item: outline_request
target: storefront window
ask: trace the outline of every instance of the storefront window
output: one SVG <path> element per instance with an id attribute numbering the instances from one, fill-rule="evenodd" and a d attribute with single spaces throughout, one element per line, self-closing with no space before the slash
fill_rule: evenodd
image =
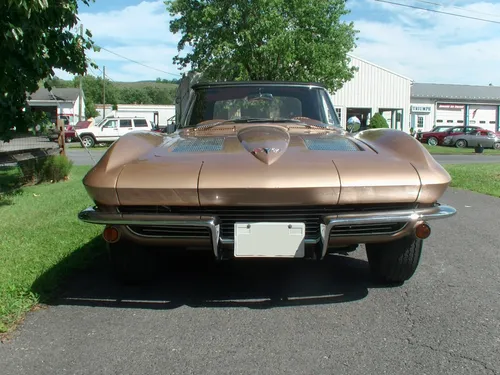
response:
<path id="1" fill-rule="evenodd" d="M 424 126 L 424 120 L 423 116 L 418 116 L 417 121 L 417 127 L 419 128 L 423 128 Z"/>

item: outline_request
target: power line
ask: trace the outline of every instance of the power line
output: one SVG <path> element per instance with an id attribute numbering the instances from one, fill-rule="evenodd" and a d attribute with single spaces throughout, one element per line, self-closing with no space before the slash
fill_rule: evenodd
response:
<path id="1" fill-rule="evenodd" d="M 92 66 L 89 65 L 88 67 L 96 77 L 100 75 L 94 70 Z"/>
<path id="2" fill-rule="evenodd" d="M 469 16 L 462 15 L 454 13 L 442 11 L 415 6 L 404 4 L 389 1 L 385 0 L 373 0 L 375 1 L 403 7 L 422 10 L 430 12 L 458 17 L 463 18 L 475 20 L 485 22 L 497 24 L 500 24 L 500 21 L 496 21 L 492 20 Z"/>
<path id="3" fill-rule="evenodd" d="M 101 49 L 117 56 L 122 58 L 139 65 L 143 66 L 147 68 L 161 72 L 165 74 L 176 76 L 176 77 L 180 75 L 180 73 L 178 74 L 167 72 L 163 70 L 155 68 L 139 62 L 131 59 L 125 56 L 119 54 L 103 47 L 97 46 Z"/>
<path id="4" fill-rule="evenodd" d="M 444 4 L 442 3 L 429 1 L 423 0 L 415 0 L 415 1 L 427 4 L 443 7 L 448 8 L 452 8 L 472 13 L 484 15 L 497 18 L 500 18 L 500 15 L 497 15 L 485 12 L 475 11 L 477 10 L 466 9 L 462 7 L 451 5 Z"/>
<path id="5" fill-rule="evenodd" d="M 101 68 L 97 67 L 98 70 L 103 74 L 105 78 L 107 78 L 111 81 L 116 83 L 116 81 L 110 77 L 107 73 L 104 72 Z M 99 74 L 98 75 L 99 77 Z"/>

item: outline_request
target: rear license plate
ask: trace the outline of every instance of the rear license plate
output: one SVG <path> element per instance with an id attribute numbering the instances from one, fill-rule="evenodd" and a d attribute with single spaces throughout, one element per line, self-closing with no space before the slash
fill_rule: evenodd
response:
<path id="1" fill-rule="evenodd" d="M 234 230 L 235 235 L 234 242 L 234 257 L 272 257 L 295 258 L 300 258 L 304 257 L 305 251 L 304 241 L 305 235 L 305 223 L 290 223 L 260 222 L 258 223 L 234 223 Z"/>

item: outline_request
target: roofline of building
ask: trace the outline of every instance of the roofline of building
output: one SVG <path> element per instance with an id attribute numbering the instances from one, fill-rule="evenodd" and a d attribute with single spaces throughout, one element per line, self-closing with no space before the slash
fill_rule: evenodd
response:
<path id="1" fill-rule="evenodd" d="M 404 79 L 408 80 L 412 83 L 414 83 L 414 80 L 408 77 L 393 71 L 381 66 L 350 53 L 348 53 L 347 56 L 350 57 L 354 58 L 363 62 L 370 65 L 385 71 L 392 74 L 400 77 Z"/>
<path id="2" fill-rule="evenodd" d="M 462 99 L 455 99 L 443 98 L 437 99 L 433 98 L 411 97 L 410 102 L 411 105 L 417 105 L 421 104 L 422 105 L 427 104 L 431 105 L 440 104 L 456 104 L 465 105 L 469 104 L 474 105 L 486 105 L 490 106 L 493 105 L 498 106 L 499 98 L 498 100 L 492 99 L 489 101 L 486 99 L 480 100 L 478 101 Z M 431 103 L 411 103 L 411 99 L 430 99 Z"/>

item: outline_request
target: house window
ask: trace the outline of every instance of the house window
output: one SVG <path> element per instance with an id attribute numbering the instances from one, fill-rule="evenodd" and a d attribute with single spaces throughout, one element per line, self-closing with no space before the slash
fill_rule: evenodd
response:
<path id="1" fill-rule="evenodd" d="M 422 116 L 418 116 L 417 119 L 417 127 L 419 128 L 423 128 L 424 126 L 424 117 Z"/>
<path id="2" fill-rule="evenodd" d="M 438 120 L 435 122 L 439 123 L 443 123 L 443 120 Z"/>
<path id="3" fill-rule="evenodd" d="M 496 124 L 496 121 L 489 121 L 490 124 Z"/>
<path id="4" fill-rule="evenodd" d="M 470 119 L 469 124 L 474 124 L 477 122 L 475 120 L 471 120 Z"/>
<path id="5" fill-rule="evenodd" d="M 483 124 L 487 123 L 485 122 L 487 121 L 482 120 L 478 123 Z"/>
<path id="6" fill-rule="evenodd" d="M 461 124 L 465 122 L 462 120 L 456 120 L 458 121 L 456 122 Z"/>
<path id="7" fill-rule="evenodd" d="M 447 123 L 453 123 L 453 120 L 447 120 Z"/>
<path id="8" fill-rule="evenodd" d="M 339 119 L 340 123 L 342 123 L 342 118 L 341 113 L 342 115 L 342 109 L 340 108 L 335 108 L 335 110 Z"/>

